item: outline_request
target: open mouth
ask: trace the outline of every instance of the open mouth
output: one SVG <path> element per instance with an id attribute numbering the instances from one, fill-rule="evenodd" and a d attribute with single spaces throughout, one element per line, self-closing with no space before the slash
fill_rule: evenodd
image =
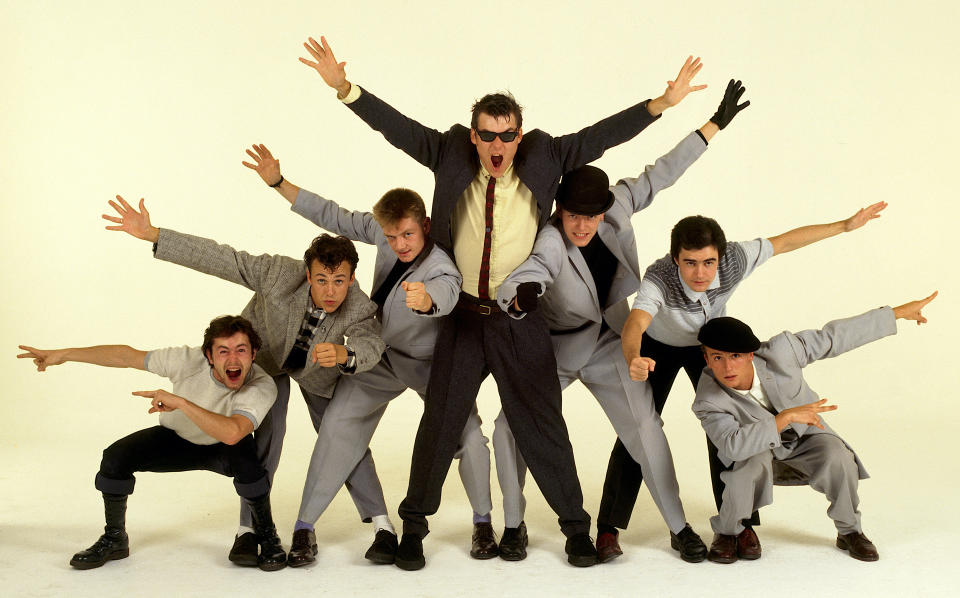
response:
<path id="1" fill-rule="evenodd" d="M 240 380 L 242 373 L 242 368 L 236 367 L 235 368 L 231 367 L 232 368 L 226 368 L 225 371 L 228 380 L 232 382 L 236 382 Z"/>
<path id="2" fill-rule="evenodd" d="M 493 166 L 495 169 L 499 169 L 503 161 L 503 156 L 501 155 L 491 155 L 491 162 Z"/>

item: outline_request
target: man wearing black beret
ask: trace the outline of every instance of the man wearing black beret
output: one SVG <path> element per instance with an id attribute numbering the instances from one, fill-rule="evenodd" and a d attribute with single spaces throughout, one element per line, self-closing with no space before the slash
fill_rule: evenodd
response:
<path id="1" fill-rule="evenodd" d="M 727 470 L 719 474 L 725 485 L 718 515 L 710 518 L 715 534 L 707 559 L 720 563 L 731 563 L 740 558 L 759 558 L 759 553 L 740 554 L 738 538 L 746 529 L 742 521 L 759 508 L 772 503 L 772 484 L 807 484 L 826 495 L 831 505 L 827 511 L 838 531 L 836 546 L 861 561 L 877 561 L 879 552 L 862 532 L 857 480 L 868 477 L 858 456 L 820 417 L 820 413 L 837 409 L 807 386 L 801 370 L 816 360 L 836 356 L 896 332 L 896 318 L 926 323 L 921 311 L 938 293 L 893 308 L 882 307 L 854 317 L 829 322 L 820 330 L 806 330 L 798 333 L 782 332 L 762 344 L 745 323 L 730 317 L 717 317 L 704 324 L 698 335 L 707 364 L 698 384 L 693 409 Z"/>

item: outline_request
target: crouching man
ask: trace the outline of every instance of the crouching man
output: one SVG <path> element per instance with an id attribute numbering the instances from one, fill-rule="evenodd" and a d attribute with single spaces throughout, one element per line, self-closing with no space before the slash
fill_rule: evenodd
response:
<path id="1" fill-rule="evenodd" d="M 936 297 L 936 292 L 928 297 L 893 308 L 882 307 L 855 317 L 830 322 L 821 330 L 808 330 L 797 333 L 783 332 L 762 344 L 744 322 L 726 316 L 708 321 L 697 334 L 708 366 L 697 387 L 693 409 L 727 469 L 720 474 L 725 486 L 719 513 L 710 520 L 716 534 L 707 558 L 717 563 L 731 563 L 740 558 L 758 558 L 760 554 L 738 555 L 738 538 L 745 530 L 743 522 L 754 510 L 772 503 L 772 484 L 807 484 L 826 495 L 830 503 L 827 512 L 838 528 L 837 547 L 848 551 L 851 557 L 867 562 L 879 559 L 877 549 L 862 532 L 857 480 L 868 477 L 862 463 L 849 446 L 818 415 L 837 408 L 826 404 L 804 381 L 802 369 L 816 360 L 833 357 L 896 332 L 895 319 L 917 320 L 918 324 L 927 322 L 920 310 Z"/>
<path id="2" fill-rule="evenodd" d="M 90 363 L 103 366 L 138 368 L 169 378 L 173 382 L 172 393 L 165 390 L 137 391 L 132 394 L 152 399 L 149 413 L 159 412 L 159 425 L 139 431 L 119 440 L 104 450 L 100 469 L 95 479 L 95 487 L 102 492 L 105 506 L 105 533 L 89 548 L 75 554 L 69 563 L 77 569 L 89 569 L 101 566 L 107 561 L 125 558 L 129 555 L 129 542 L 125 527 L 126 502 L 135 485 L 134 473 L 144 471 L 159 472 L 207 470 L 232 477 L 237 492 L 251 510 L 254 528 L 260 548 L 258 566 L 266 572 L 283 568 L 286 556 L 276 532 L 270 509 L 268 476 L 258 457 L 252 433 L 269 411 L 276 398 L 276 385 L 268 374 L 253 362 L 262 342 L 249 321 L 239 316 L 222 316 L 213 320 L 205 331 L 202 347 L 175 347 L 145 352 L 121 344 L 51 350 L 42 350 L 22 345 L 20 358 L 32 358 L 39 371 L 70 361 Z"/>

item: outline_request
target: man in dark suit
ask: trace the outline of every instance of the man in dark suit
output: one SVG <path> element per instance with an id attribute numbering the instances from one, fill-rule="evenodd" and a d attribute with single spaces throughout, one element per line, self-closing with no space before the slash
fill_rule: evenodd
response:
<path id="1" fill-rule="evenodd" d="M 325 39 L 319 43 L 311 38 L 305 46 L 313 60 L 301 58 L 303 63 L 315 69 L 351 110 L 392 144 L 435 172 L 431 235 L 438 244 L 451 251 L 464 280 L 456 309 L 441 322 L 423 415 L 415 443 L 407 495 L 399 510 L 405 527 L 395 564 L 410 571 L 424 567 L 422 539 L 428 532 L 427 517 L 439 508 L 442 485 L 459 442 L 459 435 L 473 407 L 482 381 L 492 373 L 498 384 L 503 409 L 530 470 L 548 503 L 556 511 L 566 542 L 567 561 L 578 567 L 596 564 L 597 554 L 589 535 L 590 517 L 582 508 L 582 494 L 561 407 L 560 387 L 546 320 L 534 310 L 541 289 L 536 282 L 520 288 L 514 310 L 527 313 L 517 319 L 500 309 L 496 299 L 498 286 L 529 256 L 538 230 L 547 222 L 561 174 L 599 158 L 607 148 L 626 142 L 692 91 L 706 86 L 690 87 L 690 80 L 700 69 L 699 59 L 689 58 L 678 76 L 661 97 L 638 104 L 569 136 L 553 137 L 537 129 L 523 134 L 521 108 L 509 94 L 488 94 L 474 105 L 470 129 L 458 124 L 443 133 L 417 123 L 346 79 L 343 63 L 338 63 Z M 527 544 L 521 529 L 507 530 L 501 543 L 511 550 Z"/>

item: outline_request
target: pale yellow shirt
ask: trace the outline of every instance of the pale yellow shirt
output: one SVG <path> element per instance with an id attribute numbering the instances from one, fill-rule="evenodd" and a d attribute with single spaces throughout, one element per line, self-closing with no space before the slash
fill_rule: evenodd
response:
<path id="1" fill-rule="evenodd" d="M 512 271 L 528 258 L 532 250 L 538 229 L 538 206 L 531 192 L 520 180 L 512 164 L 496 182 L 494 194 L 493 223 L 491 238 L 489 284 L 489 297 L 495 299 L 498 288 Z M 463 278 L 462 291 L 479 298 L 479 279 L 484 245 L 486 192 L 490 175 L 482 165 L 477 174 L 457 202 L 452 218 L 453 249 L 456 263 Z"/>

